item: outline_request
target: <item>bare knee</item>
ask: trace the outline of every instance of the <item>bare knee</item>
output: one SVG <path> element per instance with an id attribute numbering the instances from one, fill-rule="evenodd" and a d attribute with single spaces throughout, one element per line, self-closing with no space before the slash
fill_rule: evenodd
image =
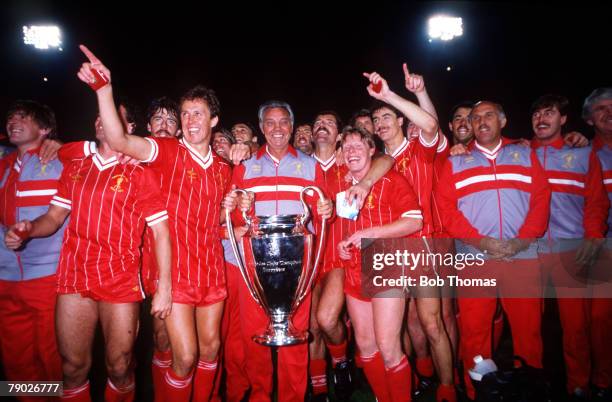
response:
<path id="1" fill-rule="evenodd" d="M 338 316 L 337 312 L 333 309 L 320 309 L 317 311 L 316 318 L 317 322 L 322 331 L 326 333 L 330 333 L 334 331 L 338 325 Z"/>
<path id="2" fill-rule="evenodd" d="M 401 359 L 402 355 L 401 343 L 399 338 L 393 337 L 388 337 L 390 338 L 380 339 L 376 342 L 382 358 L 386 367 L 392 367 L 398 364 Z"/>
<path id="3" fill-rule="evenodd" d="M 427 314 L 422 317 L 421 324 L 429 342 L 433 344 L 437 344 L 440 340 L 442 336 L 444 330 L 442 320 L 439 314 Z"/>
<path id="4" fill-rule="evenodd" d="M 219 336 L 215 335 L 209 336 L 203 336 L 199 341 L 199 354 L 200 358 L 206 361 L 212 361 L 217 358 L 221 343 Z"/>
<path id="5" fill-rule="evenodd" d="M 177 353 L 173 350 L 173 360 L 172 367 L 175 373 L 180 376 L 185 376 L 190 373 L 195 366 L 197 357 L 196 350 L 188 352 L 181 352 Z"/>
<path id="6" fill-rule="evenodd" d="M 65 386 L 69 388 L 83 384 L 86 380 L 91 366 L 91 356 L 76 356 L 63 353 L 61 354 L 62 362 L 62 369 L 64 378 Z"/>
<path id="7" fill-rule="evenodd" d="M 131 351 L 123 351 L 107 355 L 106 362 L 107 371 L 109 376 L 116 384 L 121 382 L 128 377 L 131 371 L 132 365 L 132 355 Z"/>
<path id="8" fill-rule="evenodd" d="M 170 349 L 170 344 L 168 335 L 164 325 L 156 328 L 153 335 L 155 348 L 160 351 L 166 351 Z"/>

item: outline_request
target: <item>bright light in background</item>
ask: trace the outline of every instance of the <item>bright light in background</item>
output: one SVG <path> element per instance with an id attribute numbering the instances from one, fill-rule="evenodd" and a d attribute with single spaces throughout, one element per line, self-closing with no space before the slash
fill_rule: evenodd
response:
<path id="1" fill-rule="evenodd" d="M 439 15 L 430 18 L 428 24 L 428 33 L 430 38 L 430 42 L 434 39 L 439 39 L 443 41 L 448 41 L 463 34 L 462 18 Z"/>
<path id="2" fill-rule="evenodd" d="M 61 32 L 58 26 L 31 26 L 23 26 L 24 44 L 33 46 L 37 49 L 45 50 L 51 48 L 57 48 L 61 51 L 64 50 L 60 47 L 61 43 Z"/>

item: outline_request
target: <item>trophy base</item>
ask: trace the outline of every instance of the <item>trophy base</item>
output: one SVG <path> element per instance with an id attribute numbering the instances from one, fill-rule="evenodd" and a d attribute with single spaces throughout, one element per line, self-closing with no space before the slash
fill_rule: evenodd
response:
<path id="1" fill-rule="evenodd" d="M 294 330 L 287 331 L 287 327 L 276 331 L 272 325 L 264 334 L 256 335 L 252 338 L 256 343 L 267 346 L 288 346 L 307 342 L 309 333 L 305 331 L 301 333 Z"/>

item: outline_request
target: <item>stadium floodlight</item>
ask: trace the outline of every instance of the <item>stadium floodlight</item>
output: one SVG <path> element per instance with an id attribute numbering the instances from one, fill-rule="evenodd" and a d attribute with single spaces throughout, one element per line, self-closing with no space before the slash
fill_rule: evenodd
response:
<path id="1" fill-rule="evenodd" d="M 40 26 L 33 25 L 31 26 L 23 26 L 24 44 L 33 46 L 37 49 L 46 50 L 50 48 L 58 48 L 61 52 L 61 32 L 58 26 Z"/>
<path id="2" fill-rule="evenodd" d="M 433 39 L 439 39 L 443 41 L 449 41 L 456 37 L 463 35 L 463 29 L 462 18 L 458 17 L 453 17 L 441 15 L 430 17 L 428 24 L 428 33 L 431 41 Z"/>

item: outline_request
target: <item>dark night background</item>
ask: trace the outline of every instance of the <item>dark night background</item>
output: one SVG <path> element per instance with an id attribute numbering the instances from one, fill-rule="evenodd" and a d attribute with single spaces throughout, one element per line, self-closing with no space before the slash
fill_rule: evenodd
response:
<path id="1" fill-rule="evenodd" d="M 11 101 L 20 98 L 33 98 L 49 104 L 57 111 L 60 136 L 65 140 L 85 138 L 92 135 L 96 107 L 94 94 L 75 77 L 79 66 L 85 59 L 78 49 L 79 42 L 88 45 L 112 71 L 115 86 L 143 109 L 153 97 L 167 95 L 178 98 L 183 91 L 197 83 L 208 85 L 217 91 L 222 107 L 221 123 L 228 127 L 240 119 L 256 123 L 257 105 L 270 98 L 285 99 L 293 105 L 298 121 L 310 120 L 317 110 L 332 108 L 338 110 L 346 121 L 356 109 L 371 104 L 361 72 L 376 70 L 389 80 L 392 90 L 405 94 L 401 64 L 405 60 L 413 72 L 425 75 L 427 87 L 445 127 L 449 109 L 460 100 L 494 99 L 504 104 L 509 120 L 506 136 L 530 136 L 529 104 L 540 94 L 554 92 L 567 95 L 573 105 L 567 129 L 578 129 L 591 136 L 579 115 L 582 100 L 595 88 L 610 85 L 610 7 L 603 4 L 564 5 L 560 3 L 536 4 L 441 2 L 340 4 L 305 2 L 242 4 L 235 2 L 189 4 L 185 2 L 143 3 L 136 8 L 128 3 L 81 2 L 77 5 L 40 1 L 15 1 L 4 4 L 0 23 L 2 90 L 0 96 L 0 109 L 5 110 Z M 22 26 L 45 22 L 61 26 L 64 51 L 40 51 L 22 44 Z M 428 42 L 426 22 L 430 15 L 441 12 L 462 16 L 464 24 L 464 36 L 449 43 Z"/>
<path id="2" fill-rule="evenodd" d="M 227 127 L 240 120 L 255 123 L 258 104 L 275 97 L 292 103 L 298 122 L 309 121 L 318 110 L 334 108 L 347 120 L 356 109 L 370 105 L 362 71 L 380 71 L 396 92 L 409 96 L 403 88 L 402 62 L 407 62 L 412 71 L 425 75 L 426 85 L 446 130 L 449 108 L 463 100 L 492 99 L 503 104 L 510 122 L 504 133 L 512 137 L 531 137 L 529 106 L 540 95 L 552 92 L 567 95 L 572 103 L 567 129 L 577 129 L 591 137 L 592 131 L 580 119 L 581 102 L 594 88 L 611 85 L 611 5 L 574 3 L 519 4 L 482 2 L 407 2 L 395 4 L 347 2 L 343 4 L 300 2 L 242 4 L 238 2 L 145 2 L 136 7 L 127 1 L 117 3 L 88 1 L 77 4 L 25 0 L 5 2 L 0 13 L 0 133 L 4 132 L 5 112 L 10 102 L 22 98 L 36 99 L 52 106 L 56 110 L 60 136 L 65 141 L 93 137 L 93 122 L 97 112 L 94 93 L 75 76 L 84 58 L 77 45 L 84 42 L 113 72 L 113 84 L 144 110 L 151 99 L 165 94 L 176 98 L 194 84 L 202 83 L 216 89 L 222 105 L 221 123 Z M 559 329 L 554 302 L 548 301 L 543 330 L 546 364 L 556 392 L 563 393 L 564 378 Z M 136 346 L 139 401 L 151 399 L 150 375 L 151 331 L 147 305 L 143 311 L 143 326 Z M 22 43 L 22 25 L 54 23 L 62 28 L 64 52 L 37 50 Z M 464 36 L 449 43 L 427 42 L 427 17 L 440 12 L 463 17 Z M 104 383 L 102 340 L 98 333 L 92 373 L 95 399 L 101 399 Z M 510 350 L 507 332 L 504 351 Z"/>

